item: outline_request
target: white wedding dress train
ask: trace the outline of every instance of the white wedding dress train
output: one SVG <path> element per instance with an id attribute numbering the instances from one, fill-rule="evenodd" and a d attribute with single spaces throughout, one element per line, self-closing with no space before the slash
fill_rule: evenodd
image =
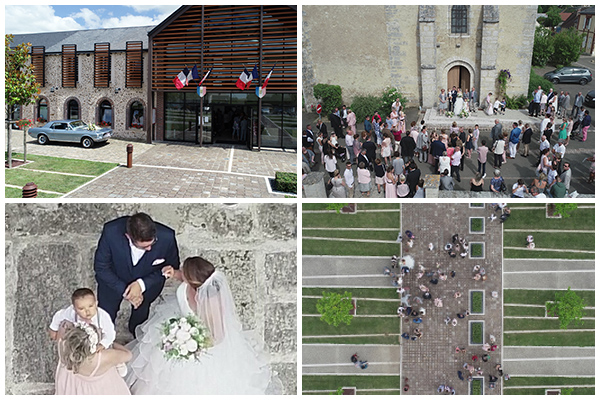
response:
<path id="1" fill-rule="evenodd" d="M 129 371 L 126 381 L 134 395 L 159 394 L 167 395 L 236 394 L 258 395 L 271 394 L 282 394 L 281 382 L 276 378 L 272 379 L 263 342 L 250 331 L 243 331 L 237 316 L 230 291 L 224 275 L 216 270 L 211 277 L 196 291 L 197 311 L 193 311 L 186 296 L 187 284 L 183 283 L 178 287 L 176 296 L 157 306 L 152 316 L 136 332 L 137 339 L 128 345 L 133 354 L 132 359 L 128 365 Z M 175 360 L 167 360 L 159 346 L 161 342 L 161 326 L 164 321 L 175 316 L 179 317 L 196 314 L 209 329 L 216 344 L 208 350 L 199 361 Z"/>

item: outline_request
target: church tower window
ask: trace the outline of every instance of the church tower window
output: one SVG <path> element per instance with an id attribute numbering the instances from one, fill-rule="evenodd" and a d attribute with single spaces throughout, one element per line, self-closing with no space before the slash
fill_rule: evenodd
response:
<path id="1" fill-rule="evenodd" d="M 468 10 L 467 6 L 452 6 L 451 11 L 451 33 L 456 34 L 464 34 L 468 33 L 468 27 L 467 23 L 468 19 Z"/>

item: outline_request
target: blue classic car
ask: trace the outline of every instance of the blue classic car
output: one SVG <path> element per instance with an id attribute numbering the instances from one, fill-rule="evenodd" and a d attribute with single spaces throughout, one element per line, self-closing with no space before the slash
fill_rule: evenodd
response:
<path id="1" fill-rule="evenodd" d="M 91 148 L 95 143 L 102 142 L 106 142 L 112 135 L 113 131 L 109 128 L 100 129 L 93 126 L 91 131 L 90 127 L 81 120 L 59 120 L 47 122 L 44 126 L 35 128 L 30 128 L 28 132 L 30 136 L 36 139 L 39 144 L 43 145 L 48 143 L 49 141 L 81 143 L 84 148 Z"/>

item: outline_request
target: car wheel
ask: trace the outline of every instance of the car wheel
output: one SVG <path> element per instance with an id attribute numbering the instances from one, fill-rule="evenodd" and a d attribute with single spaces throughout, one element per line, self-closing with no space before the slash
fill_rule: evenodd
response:
<path id="1" fill-rule="evenodd" d="M 586 85 L 588 82 L 588 80 L 584 78 L 582 78 L 581 80 L 580 78 L 579 84 L 582 85 Z"/>
<path id="2" fill-rule="evenodd" d="M 44 145 L 48 143 L 48 138 L 45 134 L 41 134 L 37 136 L 37 141 L 40 145 Z"/>
<path id="3" fill-rule="evenodd" d="M 92 138 L 86 137 L 82 139 L 81 143 L 84 148 L 89 148 L 93 147 L 94 143 L 95 142 L 91 139 Z"/>
<path id="4" fill-rule="evenodd" d="M 553 78 L 552 81 L 555 85 L 556 84 L 560 83 L 560 80 L 557 78 Z"/>

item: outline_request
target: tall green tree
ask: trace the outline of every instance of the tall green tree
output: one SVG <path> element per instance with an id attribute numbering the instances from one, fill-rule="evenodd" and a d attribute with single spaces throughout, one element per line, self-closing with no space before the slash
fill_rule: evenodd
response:
<path id="1" fill-rule="evenodd" d="M 336 327 L 341 323 L 349 325 L 353 318 L 350 312 L 354 307 L 352 303 L 352 294 L 346 291 L 342 294 L 329 292 L 323 292 L 323 298 L 319 299 L 316 306 L 317 310 L 321 315 L 321 320 Z"/>
<path id="2" fill-rule="evenodd" d="M 14 39 L 13 35 L 5 35 L 5 103 L 8 126 L 7 145 L 8 167 L 12 168 L 12 150 L 11 146 L 12 124 L 11 118 L 17 106 L 23 107 L 33 103 L 36 97 L 39 92 L 40 84 L 35 81 L 34 68 L 30 61 L 30 43 L 22 43 L 11 49 L 11 45 Z"/>
<path id="3" fill-rule="evenodd" d="M 540 26 L 535 29 L 533 50 L 532 61 L 532 65 L 542 67 L 546 65 L 552 56 L 554 52 L 554 42 L 550 30 Z"/>
<path id="4" fill-rule="evenodd" d="M 549 7 L 549 8 L 546 12 L 547 17 L 544 21 L 544 26 L 548 27 L 553 29 L 562 22 L 562 19 L 560 15 L 560 9 L 556 6 L 553 5 Z"/>
<path id="5" fill-rule="evenodd" d="M 551 58 L 551 62 L 555 65 L 569 65 L 578 60 L 582 52 L 583 35 L 582 35 L 574 28 L 570 28 L 566 30 L 562 30 L 559 34 L 554 35 L 553 42 L 554 51 Z"/>
<path id="6" fill-rule="evenodd" d="M 548 312 L 557 315 L 560 323 L 560 329 L 567 329 L 571 322 L 582 322 L 583 312 L 585 305 L 583 299 L 574 292 L 568 287 L 567 291 L 555 292 L 555 301 L 546 303 Z"/>

